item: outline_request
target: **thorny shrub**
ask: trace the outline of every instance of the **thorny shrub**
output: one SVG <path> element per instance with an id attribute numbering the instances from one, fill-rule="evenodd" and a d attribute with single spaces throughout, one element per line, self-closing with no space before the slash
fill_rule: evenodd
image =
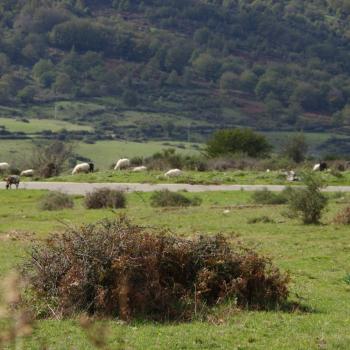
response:
<path id="1" fill-rule="evenodd" d="M 172 192 L 166 189 L 164 190 L 154 192 L 151 196 L 151 207 L 180 207 L 197 206 L 201 204 L 201 199 L 198 197 L 189 198 L 182 194 L 177 192 Z"/>
<path id="2" fill-rule="evenodd" d="M 262 189 L 264 190 L 260 190 L 253 192 L 252 197 L 253 202 L 259 204 L 279 205 L 287 203 L 288 199 L 289 192 L 289 188 L 286 189 L 280 193 L 276 193 L 271 191 L 266 188 Z"/>
<path id="3" fill-rule="evenodd" d="M 49 210 L 51 211 L 56 210 L 69 209 L 74 207 L 74 202 L 72 198 L 68 195 L 60 192 L 51 192 L 42 197 L 42 198 L 39 203 L 39 208 L 42 210 Z"/>
<path id="4" fill-rule="evenodd" d="M 88 193 L 85 198 L 85 206 L 89 209 L 114 208 L 115 209 L 122 208 L 126 208 L 126 197 L 124 192 L 116 190 L 112 190 L 107 188 L 100 188 L 102 189 L 97 189 L 92 192 Z"/>
<path id="5" fill-rule="evenodd" d="M 350 207 L 347 207 L 345 208 L 337 214 L 333 221 L 334 221 L 335 224 L 348 225 L 350 224 Z"/>
<path id="6" fill-rule="evenodd" d="M 41 300 L 42 305 L 48 305 L 47 317 L 53 309 L 55 315 L 70 316 L 78 312 L 85 312 L 91 315 L 119 317 L 125 321 L 136 317 L 163 321 L 168 320 L 189 320 L 198 312 L 229 300 L 236 300 L 237 307 L 249 307 L 255 309 L 267 309 L 285 303 L 287 298 L 289 277 L 274 267 L 270 260 L 240 246 L 233 246 L 221 235 L 212 237 L 202 236 L 192 239 L 179 238 L 169 234 L 132 225 L 124 217 L 114 221 L 106 221 L 76 228 L 67 228 L 65 233 L 53 235 L 45 242 L 32 247 L 30 258 L 22 270 L 30 282 L 31 293 L 37 296 L 31 300 Z"/>
<path id="7" fill-rule="evenodd" d="M 247 221 L 248 224 L 266 223 L 275 223 L 275 221 L 269 217 L 264 215 L 262 216 L 261 216 L 250 218 Z"/>

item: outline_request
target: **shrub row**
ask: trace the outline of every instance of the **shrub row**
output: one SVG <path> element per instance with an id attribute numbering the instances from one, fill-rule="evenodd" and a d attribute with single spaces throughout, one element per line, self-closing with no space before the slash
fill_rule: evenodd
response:
<path id="1" fill-rule="evenodd" d="M 93 209 L 112 208 L 117 209 L 126 207 L 127 200 L 124 192 L 116 190 L 112 190 L 107 188 L 101 188 L 87 194 L 84 202 L 86 209 Z M 198 197 L 189 198 L 182 194 L 169 191 L 169 190 L 155 191 L 151 196 L 151 205 L 154 207 L 178 207 L 197 206 L 201 204 L 201 199 Z M 74 203 L 71 197 L 66 194 L 58 192 L 50 192 L 42 198 L 38 205 L 41 210 L 57 210 L 73 208 Z"/>

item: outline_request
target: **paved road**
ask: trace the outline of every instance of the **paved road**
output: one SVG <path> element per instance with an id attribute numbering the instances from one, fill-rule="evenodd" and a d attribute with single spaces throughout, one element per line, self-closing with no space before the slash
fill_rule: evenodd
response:
<path id="1" fill-rule="evenodd" d="M 281 191 L 286 187 L 279 185 L 201 185 L 179 184 L 151 184 L 129 183 L 82 183 L 60 182 L 24 182 L 20 184 L 20 189 L 42 190 L 59 191 L 71 194 L 82 195 L 95 189 L 104 187 L 131 192 L 149 192 L 164 189 L 172 191 L 186 190 L 190 192 L 221 191 L 238 191 L 242 190 L 251 191 L 259 190 L 266 188 L 272 191 Z M 325 192 L 350 192 L 350 186 L 330 186 L 324 189 Z M 5 183 L 0 181 L 0 189 L 5 189 Z"/>

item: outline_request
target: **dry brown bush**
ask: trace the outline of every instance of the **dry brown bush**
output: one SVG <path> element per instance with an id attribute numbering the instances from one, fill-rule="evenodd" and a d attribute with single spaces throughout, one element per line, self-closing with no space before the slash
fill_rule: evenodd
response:
<path id="1" fill-rule="evenodd" d="M 178 207 L 199 206 L 202 201 L 200 197 L 193 197 L 191 198 L 187 197 L 181 193 L 177 192 L 172 192 L 166 189 L 160 191 L 156 191 L 152 194 L 150 199 L 152 207 Z"/>
<path id="2" fill-rule="evenodd" d="M 337 214 L 333 221 L 334 221 L 335 224 L 345 225 L 349 225 L 350 223 L 350 207 L 347 207 L 345 208 Z"/>
<path id="3" fill-rule="evenodd" d="M 112 190 L 107 188 L 100 188 L 102 189 L 97 189 L 92 192 L 88 193 L 85 198 L 85 206 L 89 209 L 114 208 L 115 209 L 122 208 L 126 208 L 126 197 L 124 192 L 116 190 Z"/>
<path id="4" fill-rule="evenodd" d="M 51 192 L 42 197 L 39 203 L 39 208 L 42 210 L 48 210 L 50 211 L 66 209 L 70 209 L 74 207 L 74 202 L 72 198 L 68 195 L 64 193 L 58 192 Z"/>
<path id="5" fill-rule="evenodd" d="M 31 159 L 28 164 L 28 168 L 34 168 L 37 176 L 47 178 L 57 176 L 61 173 L 65 166 L 69 158 L 72 157 L 74 145 L 66 143 L 59 141 L 51 141 L 49 142 L 43 142 L 35 145 L 32 151 Z"/>
<path id="6" fill-rule="evenodd" d="M 160 320 L 190 320 L 196 312 L 234 298 L 238 307 L 248 307 L 256 309 L 265 309 L 285 303 L 288 295 L 287 285 L 289 278 L 272 265 L 270 260 L 252 251 L 243 249 L 238 246 L 231 246 L 223 236 L 207 237 L 201 236 L 194 239 L 184 239 L 132 225 L 124 218 L 115 221 L 106 221 L 77 228 L 68 228 L 64 234 L 54 234 L 45 242 L 32 248 L 30 261 L 24 266 L 24 273 L 31 281 L 31 291 L 42 304 L 50 305 L 57 315 L 70 316 L 78 312 L 86 312 L 91 315 L 116 316 L 124 320 L 137 317 Z"/>

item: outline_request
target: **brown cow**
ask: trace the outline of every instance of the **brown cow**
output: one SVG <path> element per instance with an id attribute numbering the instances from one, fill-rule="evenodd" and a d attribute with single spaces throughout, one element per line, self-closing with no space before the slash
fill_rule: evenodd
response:
<path id="1" fill-rule="evenodd" d="M 16 189 L 18 189 L 20 182 L 20 176 L 16 175 L 10 175 L 6 177 L 5 176 L 4 181 L 6 181 L 6 189 L 11 189 L 13 184 L 14 185 L 16 186 Z"/>

